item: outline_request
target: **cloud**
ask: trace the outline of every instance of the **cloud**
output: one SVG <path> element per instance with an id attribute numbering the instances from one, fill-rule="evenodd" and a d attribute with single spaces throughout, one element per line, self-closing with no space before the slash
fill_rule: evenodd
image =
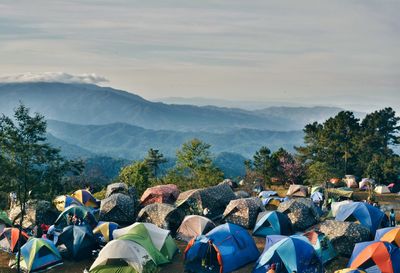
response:
<path id="1" fill-rule="evenodd" d="M 94 73 L 85 74 L 73 75 L 63 72 L 53 72 L 33 73 L 30 72 L 26 73 L 11 75 L 0 76 L 0 82 L 6 83 L 25 82 L 50 82 L 73 83 L 97 84 L 107 82 L 109 81 L 105 77 L 99 76 Z"/>

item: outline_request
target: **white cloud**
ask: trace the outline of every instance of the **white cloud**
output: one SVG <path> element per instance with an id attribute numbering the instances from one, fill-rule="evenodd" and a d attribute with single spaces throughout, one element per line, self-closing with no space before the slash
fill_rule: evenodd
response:
<path id="1" fill-rule="evenodd" d="M 26 73 L 10 75 L 0 76 L 0 82 L 6 83 L 17 82 L 50 82 L 73 83 L 79 83 L 94 84 L 98 84 L 104 82 L 109 82 L 105 77 L 99 76 L 94 73 L 85 74 L 73 75 L 63 72 L 52 72 L 34 73 L 28 72 Z"/>

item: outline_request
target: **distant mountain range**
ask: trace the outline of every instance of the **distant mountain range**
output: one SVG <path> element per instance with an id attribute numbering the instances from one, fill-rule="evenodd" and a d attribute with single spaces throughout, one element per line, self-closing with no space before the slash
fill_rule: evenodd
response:
<path id="1" fill-rule="evenodd" d="M 198 138 L 212 145 L 212 151 L 217 154 L 221 152 L 228 152 L 240 154 L 246 157 L 251 157 L 263 144 L 274 150 L 283 147 L 292 151 L 294 145 L 302 145 L 302 131 L 287 131 L 283 132 L 248 129 L 239 129 L 228 132 L 221 133 L 203 132 L 183 132 L 168 130 L 156 130 L 146 129 L 124 123 L 117 123 L 102 125 L 80 125 L 50 120 L 48 122 L 48 132 L 52 143 L 60 147 L 64 147 L 70 152 L 75 151 L 78 156 L 84 156 L 90 153 L 105 155 L 129 159 L 139 159 L 144 157 L 150 148 L 160 149 L 167 157 L 174 157 L 177 150 L 183 143 L 193 138 Z M 82 155 L 80 153 L 78 147 L 83 148 Z"/>
<path id="2" fill-rule="evenodd" d="M 48 141 L 56 147 L 60 148 L 64 156 L 71 158 L 85 158 L 91 172 L 102 173 L 106 180 L 115 175 L 120 167 L 132 160 L 142 159 L 150 148 L 159 149 L 169 160 L 168 166 L 172 166 L 176 152 L 184 142 L 194 138 L 198 138 L 212 145 L 212 151 L 215 155 L 215 162 L 230 176 L 242 175 L 244 171 L 243 160 L 252 156 L 263 145 L 273 150 L 283 147 L 292 151 L 294 146 L 303 144 L 303 127 L 308 123 L 315 121 L 322 121 L 342 110 L 334 107 L 279 107 L 275 106 L 256 110 L 245 110 L 238 108 L 169 104 L 158 102 L 152 102 L 134 94 L 116 89 L 88 84 L 76 84 L 34 82 L 30 83 L 0 83 L 0 112 L 10 116 L 21 101 L 34 112 L 38 112 L 44 115 L 48 121 Z"/>
<path id="3" fill-rule="evenodd" d="M 0 84 L 0 111 L 8 116 L 21 101 L 33 110 L 41 113 L 49 119 L 78 124 L 84 124 L 101 125 L 119 122 L 155 130 L 194 131 L 221 132 L 245 128 L 261 130 L 271 130 L 284 131 L 299 130 L 304 127 L 305 122 L 324 119 L 340 111 L 340 108 L 323 107 L 305 108 L 274 107 L 256 111 L 251 111 L 234 108 L 227 108 L 211 106 L 173 105 L 162 103 L 151 102 L 131 93 L 111 88 L 87 84 L 73 84 L 36 82 L 38 83 L 6 83 Z"/>

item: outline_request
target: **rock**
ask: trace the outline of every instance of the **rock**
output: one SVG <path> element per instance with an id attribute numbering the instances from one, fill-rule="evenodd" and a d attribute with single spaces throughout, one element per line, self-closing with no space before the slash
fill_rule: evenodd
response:
<path id="1" fill-rule="evenodd" d="M 23 228 L 28 228 L 32 229 L 35 225 L 40 224 L 52 225 L 57 218 L 59 213 L 57 211 L 50 202 L 42 200 L 29 200 L 26 205 L 26 214 L 24 218 L 23 224 Z M 21 211 L 19 204 L 11 208 L 9 213 L 9 217 L 12 222 L 19 225 Z"/>

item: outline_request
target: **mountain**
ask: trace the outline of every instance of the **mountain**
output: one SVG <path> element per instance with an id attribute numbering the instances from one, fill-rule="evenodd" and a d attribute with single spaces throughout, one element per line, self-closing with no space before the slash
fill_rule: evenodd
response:
<path id="1" fill-rule="evenodd" d="M 142 159 L 150 148 L 160 149 L 165 156 L 174 157 L 177 149 L 185 142 L 193 138 L 198 138 L 212 145 L 212 151 L 217 154 L 223 152 L 236 153 L 246 157 L 251 157 L 263 144 L 274 150 L 283 147 L 289 150 L 293 150 L 293 146 L 302 144 L 303 131 L 275 131 L 248 129 L 237 129 L 227 132 L 220 133 L 200 132 L 183 132 L 168 130 L 155 130 L 147 129 L 124 123 L 117 123 L 102 125 L 80 125 L 58 121 L 48 120 L 48 133 L 65 143 L 69 143 L 82 148 L 96 154 L 129 159 Z"/>
<path id="2" fill-rule="evenodd" d="M 241 109 L 216 107 L 210 106 L 201 107 L 190 105 L 172 105 L 161 103 L 151 102 L 131 93 L 111 88 L 88 84 L 75 84 L 40 82 L 32 82 L 30 83 L 6 83 L 0 84 L 0 112 L 8 115 L 12 114 L 14 108 L 21 102 L 28 106 L 31 110 L 39 112 L 47 118 L 71 123 L 100 125 L 120 122 L 138 126 L 149 129 L 184 131 L 220 131 L 241 128 L 246 128 L 266 130 L 291 130 L 290 121 L 281 116 L 272 118 Z"/>

